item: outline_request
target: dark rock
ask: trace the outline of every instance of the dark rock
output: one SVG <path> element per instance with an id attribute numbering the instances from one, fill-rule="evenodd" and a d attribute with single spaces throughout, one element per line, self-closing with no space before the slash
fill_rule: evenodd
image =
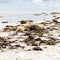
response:
<path id="1" fill-rule="evenodd" d="M 19 45 L 15 45 L 15 47 L 22 47 Z"/>
<path id="2" fill-rule="evenodd" d="M 8 46 L 10 46 L 10 43 L 8 42 L 3 42 L 3 45 Z"/>
<path id="3" fill-rule="evenodd" d="M 60 17 L 56 17 L 55 19 L 60 19 Z"/>
<path id="4" fill-rule="evenodd" d="M 5 22 L 1 22 L 4 23 L 8 23 L 8 21 L 3 21 Z"/>
<path id="5" fill-rule="evenodd" d="M 3 41 L 4 41 L 6 40 L 2 37 L 0 37 L 0 42 Z"/>
<path id="6" fill-rule="evenodd" d="M 42 51 L 42 48 L 38 47 L 34 47 L 33 50 L 38 51 Z"/>
<path id="7" fill-rule="evenodd" d="M 30 45 L 35 42 L 34 37 L 32 36 L 28 36 L 28 38 L 23 41 L 28 45 Z"/>
<path id="8" fill-rule="evenodd" d="M 37 30 L 38 28 L 38 26 L 36 25 L 32 25 L 31 27 L 30 25 L 30 30 Z"/>
<path id="9" fill-rule="evenodd" d="M 54 15 L 53 17 L 58 17 Z"/>
<path id="10" fill-rule="evenodd" d="M 6 48 L 5 44 L 4 46 L 3 44 L 2 48 Z"/>
<path id="11" fill-rule="evenodd" d="M 60 22 L 55 19 L 53 19 L 53 21 L 55 24 L 60 23 Z"/>
<path id="12" fill-rule="evenodd" d="M 5 32 L 9 32 L 11 30 L 8 28 L 4 28 L 3 32 L 4 31 Z"/>
<path id="13" fill-rule="evenodd" d="M 40 38 L 36 38 L 35 41 L 41 41 L 41 39 Z"/>
<path id="14" fill-rule="evenodd" d="M 28 49 L 28 51 L 31 51 L 31 49 Z"/>
<path id="15" fill-rule="evenodd" d="M 5 38 L 1 37 L 0 38 L 0 48 L 2 48 L 3 47 L 6 40 Z"/>
<path id="16" fill-rule="evenodd" d="M 9 43 L 15 43 L 16 41 L 17 40 L 13 41 L 9 41 Z"/>
<path id="17" fill-rule="evenodd" d="M 53 40 L 49 40 L 48 43 L 49 41 L 49 45 L 56 45 L 56 42 Z"/>
<path id="18" fill-rule="evenodd" d="M 16 27 L 9 25 L 7 25 L 4 29 L 3 31 L 6 32 L 12 31 L 16 31 Z"/>
<path id="19" fill-rule="evenodd" d="M 9 49 L 16 49 L 22 46 L 18 45 L 13 45 L 15 46 L 10 46 Z"/>
<path id="20" fill-rule="evenodd" d="M 27 43 L 28 42 L 33 40 L 35 38 L 32 36 L 27 36 L 29 37 L 25 40 L 23 41 Z"/>
<path id="21" fill-rule="evenodd" d="M 57 39 L 53 37 L 49 37 L 50 39 L 56 41 Z"/>
<path id="22" fill-rule="evenodd" d="M 55 45 L 57 43 L 53 40 L 50 40 L 46 41 L 48 40 L 44 40 L 40 42 L 40 44 L 45 43 L 43 44 L 50 45 Z"/>
<path id="23" fill-rule="evenodd" d="M 15 26 L 9 25 L 5 26 L 8 27 L 13 27 Z"/>
<path id="24" fill-rule="evenodd" d="M 28 32 L 23 35 L 28 36 L 32 34 Z"/>
<path id="25" fill-rule="evenodd" d="M 21 46 L 22 49 L 26 48 L 24 47 L 26 46 Z"/>
<path id="26" fill-rule="evenodd" d="M 18 22 L 22 22 L 20 23 L 23 24 L 29 23 L 34 21 L 31 20 L 23 20 Z"/>
<path id="27" fill-rule="evenodd" d="M 36 43 L 32 43 L 32 46 L 38 46 L 40 45 Z"/>
<path id="28" fill-rule="evenodd" d="M 43 44 L 43 43 L 47 45 L 49 45 L 48 41 L 46 40 L 42 40 L 39 45 Z"/>
<path id="29" fill-rule="evenodd" d="M 43 31 L 45 29 L 44 26 L 40 25 L 36 24 L 38 25 L 34 25 L 26 26 L 27 29 L 28 27 L 31 32 L 31 30 L 35 30 L 40 31 L 38 30 Z"/>

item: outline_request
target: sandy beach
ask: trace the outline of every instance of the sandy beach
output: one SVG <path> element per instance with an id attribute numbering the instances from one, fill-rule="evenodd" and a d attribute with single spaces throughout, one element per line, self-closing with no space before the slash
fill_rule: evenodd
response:
<path id="1" fill-rule="evenodd" d="M 0 0 L 0 60 L 60 60 L 60 0 Z"/>
<path id="2" fill-rule="evenodd" d="M 51 20 L 44 20 L 37 22 L 33 20 L 28 19 L 24 20 L 18 20 L 14 22 L 12 20 L 12 22 L 5 20 L 6 21 L 1 21 L 0 24 L 0 60 L 41 60 L 39 59 L 44 60 L 49 60 L 47 59 L 52 60 L 52 59 L 56 60 L 60 60 L 60 15 L 59 17 L 60 13 L 58 12 L 53 12 L 49 13 L 44 13 L 38 14 L 34 14 L 32 15 L 36 17 L 44 15 L 46 16 L 50 16 L 50 15 L 52 16 Z M 0 19 L 4 19 L 5 17 L 6 16 L 2 17 L 2 15 Z"/>

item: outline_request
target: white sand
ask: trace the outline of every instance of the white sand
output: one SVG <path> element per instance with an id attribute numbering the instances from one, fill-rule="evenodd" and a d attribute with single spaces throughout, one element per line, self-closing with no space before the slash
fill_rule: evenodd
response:
<path id="1" fill-rule="evenodd" d="M 0 60 L 53 60 L 51 59 L 56 60 L 60 60 L 60 44 L 55 44 L 57 45 L 49 46 L 45 45 L 41 45 L 41 49 L 42 47 L 43 51 L 28 51 L 26 50 L 27 49 L 23 50 L 21 48 L 10 50 L 7 48 L 6 50 L 0 51 Z M 0 32 L 0 36 L 6 37 L 14 33 L 12 32 Z M 8 24 L 1 23 L 0 24 L 0 29 L 2 29 Z M 18 38 L 20 34 L 21 35 L 20 33 L 19 35 L 14 37 L 12 35 L 11 37 L 13 37 L 12 39 L 13 40 L 17 38 L 17 36 Z M 8 25 L 10 24 L 9 22 Z M 53 33 L 55 33 L 54 31 Z M 43 37 L 42 39 L 44 39 Z M 12 24 L 11 23 L 11 25 L 12 25 Z M 13 25 L 14 25 L 14 24 L 13 23 Z M 57 33 L 56 32 L 56 34 L 57 34 Z M 56 35 L 56 37 L 57 37 L 57 36 Z M 22 43 L 22 45 L 23 45 L 23 44 Z M 48 48 L 45 48 L 46 47 Z"/>

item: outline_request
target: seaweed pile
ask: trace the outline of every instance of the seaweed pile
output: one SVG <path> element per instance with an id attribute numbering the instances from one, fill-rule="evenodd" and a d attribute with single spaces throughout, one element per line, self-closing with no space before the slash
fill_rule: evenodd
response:
<path id="1" fill-rule="evenodd" d="M 28 50 L 29 51 L 34 50 L 39 51 L 44 50 L 39 46 L 47 45 L 51 45 L 52 46 L 58 44 L 56 43 L 60 43 L 60 23 L 57 19 L 59 18 L 55 18 L 55 19 L 48 21 L 41 22 L 39 23 L 35 23 L 31 20 L 27 20 L 19 21 L 19 24 L 15 25 L 17 26 L 10 25 L 6 25 L 6 26 L 3 30 L 2 32 L 7 32 L 5 33 L 10 32 L 14 32 L 6 37 L 0 37 L 0 48 L 1 50 L 6 49 L 16 49 L 20 48 L 24 50 L 25 49 L 28 47 L 29 47 Z"/>

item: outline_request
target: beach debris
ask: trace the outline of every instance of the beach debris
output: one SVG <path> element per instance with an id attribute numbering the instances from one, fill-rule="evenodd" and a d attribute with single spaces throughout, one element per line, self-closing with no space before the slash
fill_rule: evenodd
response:
<path id="1" fill-rule="evenodd" d="M 28 36 L 27 39 L 24 40 L 24 42 L 28 45 L 32 45 L 30 44 L 34 43 L 34 37 L 32 36 Z"/>
<path id="2" fill-rule="evenodd" d="M 41 14 L 37 13 L 39 14 L 34 14 L 34 16 L 39 16 L 43 14 Z"/>
<path id="3" fill-rule="evenodd" d="M 4 16 L 0 16 L 0 18 L 4 18 Z"/>
<path id="4" fill-rule="evenodd" d="M 52 12 L 49 14 L 60 14 L 60 12 Z"/>
<path id="5" fill-rule="evenodd" d="M 43 31 L 44 30 L 44 26 L 40 25 L 31 25 L 30 28 L 30 30 L 38 30 L 36 31 L 42 30 Z"/>
<path id="6" fill-rule="evenodd" d="M 57 17 L 55 14 L 53 17 Z"/>
<path id="7" fill-rule="evenodd" d="M 47 46 L 45 45 L 51 46 L 49 45 L 53 46 L 51 45 L 57 45 L 55 44 L 60 43 L 60 37 L 59 39 L 60 35 L 60 23 L 59 25 L 60 22 L 57 20 L 60 19 L 60 17 L 55 17 L 53 20 L 49 21 L 47 20 L 43 22 L 32 24 L 26 24 L 28 23 L 32 23 L 33 21 L 28 20 L 24 21 L 26 20 L 20 21 L 21 24 L 17 24 L 16 26 L 12 25 L 7 25 L 9 24 L 6 25 L 1 33 L 4 32 L 8 33 L 7 32 L 10 34 L 8 36 L 4 37 L 0 37 L 0 49 L 8 49 L 6 48 L 11 49 L 16 49 L 20 48 L 24 50 L 26 48 L 28 48 L 27 51 L 32 51 L 33 50 L 38 51 L 42 51 L 42 47 L 41 49 L 40 46 L 45 46 L 43 45 Z"/>
<path id="8" fill-rule="evenodd" d="M 5 38 L 4 37 L 0 37 L 0 49 L 3 48 L 7 48 L 5 47 L 9 45 L 9 44 Z"/>
<path id="9" fill-rule="evenodd" d="M 57 20 L 60 19 L 60 17 L 57 17 L 53 19 L 53 22 L 58 23 L 60 23 L 60 21 Z"/>
<path id="10" fill-rule="evenodd" d="M 2 37 L 0 37 L 0 41 L 4 41 L 5 39 Z"/>
<path id="11" fill-rule="evenodd" d="M 14 46 L 10 46 L 9 49 L 17 49 L 21 47 L 20 45 L 12 45 Z"/>
<path id="12" fill-rule="evenodd" d="M 42 48 L 41 48 L 37 46 L 38 47 L 33 47 L 33 50 L 38 51 L 42 51 Z"/>
<path id="13" fill-rule="evenodd" d="M 55 45 L 57 43 L 53 40 L 47 40 L 49 41 L 46 40 L 42 40 L 40 43 L 40 45 L 44 43 L 46 45 Z"/>
<path id="14" fill-rule="evenodd" d="M 2 30 L 5 32 L 16 31 L 16 27 L 15 27 L 11 25 L 12 26 L 8 25 Z"/>
<path id="15" fill-rule="evenodd" d="M 8 21 L 4 21 L 1 23 L 8 23 Z"/>
<path id="16" fill-rule="evenodd" d="M 21 24 L 25 24 L 33 22 L 32 20 L 23 20 L 19 21 Z"/>

